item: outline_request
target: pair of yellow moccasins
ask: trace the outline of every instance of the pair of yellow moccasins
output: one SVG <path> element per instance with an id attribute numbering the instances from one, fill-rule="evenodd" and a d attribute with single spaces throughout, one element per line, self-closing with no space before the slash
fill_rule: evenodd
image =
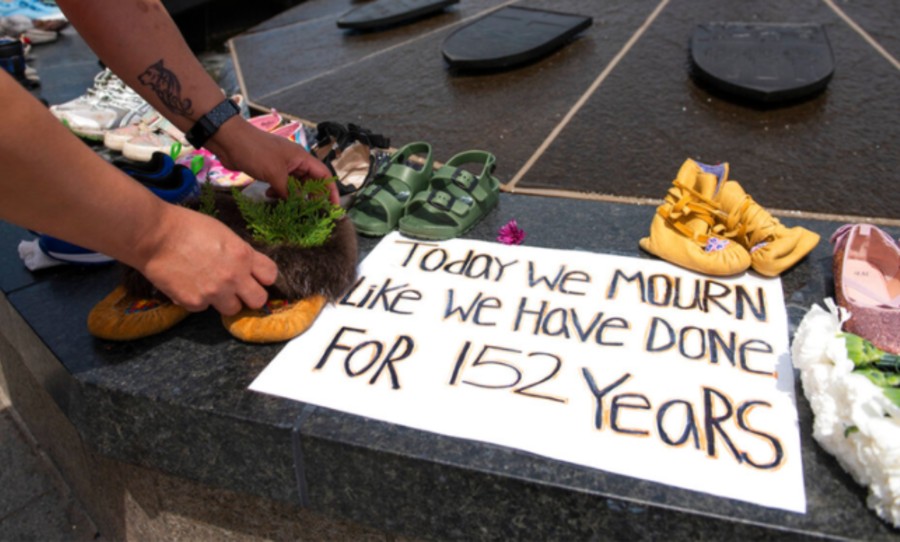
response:
<path id="1" fill-rule="evenodd" d="M 124 286 L 118 286 L 91 310 L 88 319 L 88 328 L 91 334 L 102 339 L 120 341 L 134 340 L 158 334 L 175 326 L 189 315 L 189 311 L 161 297 L 138 297 L 130 294 Z M 323 295 L 315 295 L 308 298 L 292 301 L 281 299 L 271 300 L 261 309 L 244 309 L 234 316 L 222 316 L 223 325 L 233 336 L 245 342 L 262 343 L 280 342 L 296 337 L 309 328 L 328 300 Z"/>
<path id="2" fill-rule="evenodd" d="M 751 268 L 763 276 L 778 276 L 804 258 L 819 243 L 819 235 L 801 227 L 787 228 L 752 199 L 736 181 L 728 179 L 729 168 L 727 163 L 711 166 L 688 159 L 683 165 L 652 221 L 649 236 L 641 239 L 639 243 L 642 249 L 667 261 L 691 270 L 711 275 L 726 276 L 738 274 Z"/>
<path id="3" fill-rule="evenodd" d="M 301 334 L 310 327 L 326 304 L 337 300 L 356 278 L 357 250 L 357 237 L 351 221 L 345 218 L 338 220 L 328 240 L 322 245 L 305 248 L 284 244 L 264 244 L 253 239 L 233 197 L 228 193 L 216 193 L 217 217 L 257 250 L 271 258 L 278 265 L 279 275 L 274 285 L 268 287 L 269 301 L 260 309 L 244 309 L 234 316 L 221 316 L 223 326 L 235 337 L 245 342 L 266 343 L 286 341 Z M 139 339 L 160 333 L 176 325 L 190 314 L 187 310 L 173 303 L 136 270 L 126 267 L 122 283 L 96 305 L 88 315 L 88 329 L 91 334 L 102 339 L 123 341 Z"/>

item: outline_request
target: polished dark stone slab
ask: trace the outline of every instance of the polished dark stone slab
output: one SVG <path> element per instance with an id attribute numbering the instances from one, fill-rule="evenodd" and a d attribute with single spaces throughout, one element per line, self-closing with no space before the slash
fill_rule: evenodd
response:
<path id="1" fill-rule="evenodd" d="M 0 250 L 5 255 L 0 261 L 0 289 L 4 292 L 10 292 L 34 283 L 38 276 L 53 272 L 52 268 L 36 273 L 29 272 L 19 257 L 17 248 L 21 240 L 31 240 L 36 237 L 26 230 L 6 224 L 6 227 L 0 228 Z"/>
<path id="2" fill-rule="evenodd" d="M 344 35 L 326 18 L 240 37 L 232 43 L 251 101 L 314 121 L 356 122 L 391 137 L 396 146 L 418 140 L 431 142 L 440 161 L 470 147 L 489 150 L 498 156 L 498 175 L 503 182 L 518 181 L 514 188 L 661 199 L 684 158 L 731 163 L 733 174 L 756 200 L 768 208 L 893 219 L 900 217 L 900 199 L 882 197 L 882 185 L 900 166 L 899 125 L 894 104 L 900 100 L 900 72 L 825 3 L 817 0 L 738 2 L 673 0 L 669 2 L 612 0 L 607 2 L 534 0 L 515 3 L 592 16 L 595 23 L 576 40 L 544 60 L 516 70 L 480 75 L 456 73 L 448 69 L 438 53 L 442 40 L 477 11 L 501 5 L 497 2 L 462 2 L 455 17 L 450 13 L 388 32 Z M 696 24 L 710 21 L 816 23 L 825 26 L 835 55 L 835 75 L 824 92 L 806 101 L 779 108 L 759 108 L 715 95 L 693 81 L 688 70 L 688 40 Z M 896 10 L 889 2 L 870 0 L 847 7 L 891 47 L 891 23 L 884 20 Z M 657 7 L 663 7 L 657 18 L 567 124 L 560 122 Z M 527 172 L 523 168 L 558 126 L 561 132 Z M 253 60 L 266 57 L 276 59 L 266 70 Z M 288 58 L 282 50 L 304 51 Z"/>
<path id="3" fill-rule="evenodd" d="M 865 508 L 865 493 L 811 438 L 811 413 L 798 388 L 804 470 L 809 511 L 803 516 L 577 466 L 494 445 L 446 437 L 249 391 L 247 387 L 283 346 L 243 344 L 227 335 L 213 311 L 194 315 L 166 333 L 139 341 L 117 343 L 90 338 L 83 324 L 88 310 L 119 281 L 114 267 L 89 271 L 67 268 L 6 294 L 13 308 L 71 376 L 73 384 L 62 406 L 89 446 L 107 456 L 214 486 L 308 506 L 326 514 L 353 519 L 396 532 L 429 538 L 482 539 L 658 538 L 663 532 L 672 539 L 830 537 L 873 540 L 894 538 L 898 534 Z M 639 250 L 636 240 L 647 232 L 655 207 L 504 194 L 498 207 L 467 236 L 491 241 L 505 222 L 515 218 L 527 234 L 527 245 L 653 258 Z M 792 330 L 810 305 L 831 293 L 831 248 L 824 239 L 806 259 L 782 277 Z M 804 225 L 827 238 L 841 223 L 785 219 L 785 223 Z M 378 240 L 361 239 L 361 254 L 373 249 Z M 3 223 L 0 238 L 14 236 L 16 229 Z M 893 235 L 900 235 L 899 228 L 885 228 Z"/>
<path id="4" fill-rule="evenodd" d="M 58 40 L 50 44 L 33 46 L 30 56 L 33 60 L 32 64 L 41 79 L 41 87 L 33 93 L 45 99 L 48 104 L 60 104 L 80 96 L 92 85 L 94 76 L 102 70 L 97 58 L 72 27 L 68 26 L 61 31 Z"/>

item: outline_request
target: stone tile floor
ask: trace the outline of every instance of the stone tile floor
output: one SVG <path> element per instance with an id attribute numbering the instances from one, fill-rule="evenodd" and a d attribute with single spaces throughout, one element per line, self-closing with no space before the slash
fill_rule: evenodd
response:
<path id="1" fill-rule="evenodd" d="M 69 489 L 47 455 L 43 453 L 14 409 L 4 391 L 0 388 L 0 472 L 0 541 L 57 541 L 76 542 L 99 539 L 97 530 Z"/>

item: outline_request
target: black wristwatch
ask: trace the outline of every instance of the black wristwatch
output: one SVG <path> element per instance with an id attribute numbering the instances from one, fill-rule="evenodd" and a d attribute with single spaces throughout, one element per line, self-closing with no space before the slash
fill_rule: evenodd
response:
<path id="1" fill-rule="evenodd" d="M 186 139 L 195 149 L 199 149 L 215 134 L 222 124 L 232 117 L 240 113 L 240 108 L 230 99 L 226 99 L 216 106 L 197 121 L 193 127 L 185 134 Z"/>

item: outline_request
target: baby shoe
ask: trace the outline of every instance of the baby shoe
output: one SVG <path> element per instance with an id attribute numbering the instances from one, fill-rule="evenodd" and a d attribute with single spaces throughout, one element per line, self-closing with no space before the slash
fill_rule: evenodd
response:
<path id="1" fill-rule="evenodd" d="M 224 166 L 213 153 L 204 148 L 192 150 L 181 155 L 176 162 L 190 168 L 195 174 L 199 183 L 204 184 L 209 184 L 215 188 L 229 190 L 233 188 L 240 188 L 250 185 L 254 180 L 251 176 L 243 172 L 229 169 Z M 284 120 L 282 116 L 273 109 L 269 114 L 262 115 L 248 119 L 249 123 L 259 129 L 270 132 L 279 128 Z"/>
<path id="2" fill-rule="evenodd" d="M 292 141 L 297 142 L 303 138 L 302 134 L 303 130 L 302 124 L 298 121 L 291 121 L 276 128 L 270 131 L 275 135 L 286 138 Z"/>
<path id="3" fill-rule="evenodd" d="M 833 268 L 836 297 L 839 305 L 850 313 L 850 319 L 844 323 L 844 330 L 867 339 L 883 350 L 900 355 L 900 245 L 880 228 L 867 224 L 847 224 L 838 229 L 829 240 L 834 245 Z"/>
<path id="4" fill-rule="evenodd" d="M 283 116 L 273 109 L 269 113 L 249 118 L 248 122 L 257 128 L 267 132 L 271 132 L 279 127 L 283 124 L 284 120 Z"/>
<path id="5" fill-rule="evenodd" d="M 175 167 L 176 163 L 170 156 L 163 153 L 156 153 L 151 158 L 151 160 L 143 162 L 135 162 L 120 158 L 112 161 L 112 164 L 125 172 L 125 173 L 142 182 L 147 180 L 152 181 L 165 178 L 171 174 Z"/>
<path id="6" fill-rule="evenodd" d="M 124 147 L 125 143 L 134 138 L 144 134 L 153 132 L 157 124 L 163 120 L 162 115 L 156 110 L 151 108 L 137 123 L 125 125 L 115 129 L 109 130 L 104 133 L 103 144 L 108 149 L 121 152 Z"/>
<path id="7" fill-rule="evenodd" d="M 345 218 L 337 221 L 328 240 L 322 245 L 305 248 L 284 244 L 267 244 L 252 238 L 246 219 L 242 215 L 232 194 L 225 192 L 216 192 L 216 217 L 247 241 L 253 248 L 271 258 L 277 265 L 279 273 L 275 283 L 267 289 L 270 300 L 260 309 L 245 308 L 235 315 L 221 317 L 223 325 L 235 337 L 245 342 L 268 343 L 285 341 L 300 335 L 310 327 L 326 304 L 337 300 L 356 278 L 357 250 L 357 238 L 352 223 Z"/>
<path id="8" fill-rule="evenodd" d="M 345 126 L 335 122 L 322 122 L 316 126 L 316 139 L 311 152 L 325 164 L 336 178 L 341 204 L 344 208 L 350 208 L 357 194 L 374 179 L 377 169 L 373 152 L 377 149 L 387 149 L 390 145 L 389 138 L 351 123 Z"/>
<path id="9" fill-rule="evenodd" d="M 658 207 L 651 223 L 649 236 L 641 239 L 638 243 L 642 249 L 667 261 L 691 270 L 712 275 L 726 276 L 741 273 L 751 266 L 751 258 L 746 249 L 739 244 L 715 233 L 714 228 L 718 220 L 725 216 L 714 199 L 719 186 L 727 177 L 728 165 L 722 164 L 714 166 L 704 164 L 688 159 L 682 166 L 662 205 Z"/>
<path id="10" fill-rule="evenodd" d="M 149 103 L 132 90 L 126 88 L 118 91 L 105 94 L 95 102 L 86 106 L 58 111 L 60 118 L 73 133 L 85 139 L 93 141 L 104 141 L 105 132 L 132 124 L 137 124 L 152 108 Z"/>
<path id="11" fill-rule="evenodd" d="M 114 165 L 146 187 L 159 197 L 168 202 L 177 204 L 199 195 L 200 189 L 195 175 L 190 168 L 180 164 L 176 164 L 170 155 L 160 152 L 154 152 L 150 160 L 146 162 L 133 162 L 121 159 L 112 161 Z"/>
<path id="12" fill-rule="evenodd" d="M 819 235 L 799 226 L 787 228 L 752 199 L 736 181 L 728 180 L 721 185 L 714 199 L 718 205 L 727 215 L 720 222 L 715 231 L 735 241 L 749 251 L 751 260 L 751 267 L 760 274 L 772 277 L 777 276 L 793 266 L 815 248 L 819 241 Z"/>
<path id="13" fill-rule="evenodd" d="M 194 150 L 187 141 L 183 133 L 166 119 L 161 119 L 150 131 L 146 131 L 126 141 L 122 148 L 123 155 L 130 160 L 139 161 L 148 161 L 155 152 L 167 152 L 174 148 L 178 149 L 178 156 L 182 153 L 189 153 Z"/>
<path id="14" fill-rule="evenodd" d="M 90 107 L 94 104 L 102 100 L 108 95 L 118 93 L 124 85 L 112 71 L 106 68 L 95 75 L 92 86 L 85 91 L 85 93 L 75 98 L 59 104 L 54 104 L 49 107 L 50 112 L 61 121 L 65 120 L 64 115 L 65 111 Z"/>
<path id="15" fill-rule="evenodd" d="M 176 305 L 159 293 L 143 293 L 126 285 L 119 285 L 90 311 L 87 324 L 89 332 L 94 336 L 102 339 L 124 341 L 137 339 L 160 333 L 174 326 L 188 316 L 189 312 L 181 306 Z"/>

